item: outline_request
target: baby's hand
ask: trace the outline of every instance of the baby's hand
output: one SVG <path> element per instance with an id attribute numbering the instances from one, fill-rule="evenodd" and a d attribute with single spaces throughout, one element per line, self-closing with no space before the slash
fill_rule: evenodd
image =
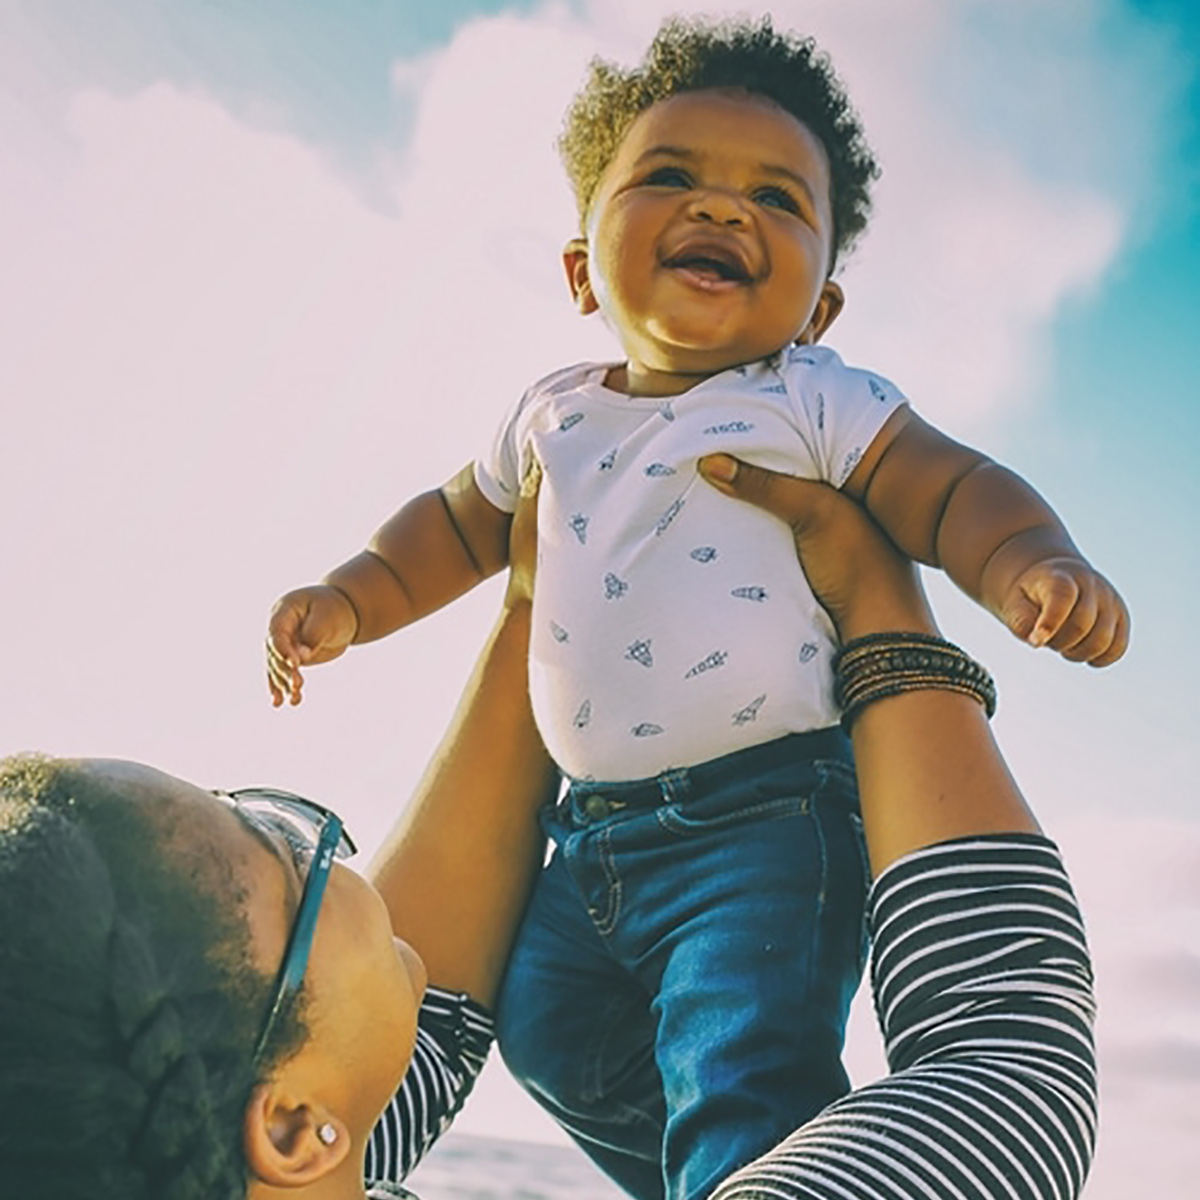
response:
<path id="1" fill-rule="evenodd" d="M 286 695 L 292 705 L 300 704 L 303 681 L 300 668 L 327 662 L 341 655 L 353 641 L 358 629 L 358 616 L 348 597 L 339 589 L 326 585 L 314 585 L 290 591 L 276 602 L 270 615 L 266 644 L 268 684 L 274 707 L 281 706 Z"/>
<path id="2" fill-rule="evenodd" d="M 1110 666 L 1124 654 L 1129 642 L 1130 617 L 1124 603 L 1110 582 L 1079 557 L 1059 556 L 1044 559 L 1027 568 L 1012 584 L 1000 607 L 1001 620 L 1019 637 L 1035 646 L 1049 645 L 1070 661 L 1085 662 L 1094 667 Z"/>

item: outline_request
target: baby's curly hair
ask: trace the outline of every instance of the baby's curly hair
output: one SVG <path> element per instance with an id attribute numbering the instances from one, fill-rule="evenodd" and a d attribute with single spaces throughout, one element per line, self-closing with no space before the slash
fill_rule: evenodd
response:
<path id="1" fill-rule="evenodd" d="M 655 103 L 681 93 L 716 88 L 740 89 L 768 99 L 802 122 L 821 141 L 830 162 L 834 261 L 849 251 L 867 224 L 871 204 L 870 187 L 881 171 L 865 139 L 861 123 L 828 59 L 812 38 L 777 32 L 768 16 L 756 22 L 738 20 L 713 23 L 702 19 L 674 17 L 662 24 L 639 66 L 628 69 L 598 58 L 592 60 L 589 76 L 567 111 L 558 147 L 575 193 L 582 222 L 586 219 L 598 183 L 634 120 Z"/>

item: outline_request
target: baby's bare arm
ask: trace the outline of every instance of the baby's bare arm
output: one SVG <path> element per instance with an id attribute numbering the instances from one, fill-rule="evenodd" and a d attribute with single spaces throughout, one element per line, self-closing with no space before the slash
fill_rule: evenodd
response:
<path id="1" fill-rule="evenodd" d="M 1126 608 L 1112 585 L 1087 562 L 1050 506 L 1027 482 L 987 457 L 946 437 L 905 407 L 894 414 L 847 482 L 845 490 L 863 502 L 900 548 L 918 561 L 943 568 L 959 587 L 1006 623 L 1014 633 L 1036 645 L 1048 644 L 1070 659 L 1102 666 L 1117 660 L 1127 647 L 1129 622 Z"/>
<path id="2" fill-rule="evenodd" d="M 440 489 L 421 494 L 406 504 L 377 531 L 366 549 L 331 571 L 320 584 L 290 591 L 277 602 L 270 617 L 267 641 L 268 684 L 275 704 L 300 702 L 303 681 L 300 668 L 332 660 L 342 654 L 348 645 L 376 640 L 442 607 L 506 565 L 509 517 L 486 500 L 476 485 L 469 465 Z"/>
<path id="3" fill-rule="evenodd" d="M 355 608 L 359 620 L 354 644 L 376 640 L 435 611 L 507 566 L 507 535 L 511 518 L 485 499 L 475 483 L 470 465 L 441 488 L 415 497 L 384 523 L 370 541 L 366 549 L 329 573 L 323 582 L 340 590 Z"/>

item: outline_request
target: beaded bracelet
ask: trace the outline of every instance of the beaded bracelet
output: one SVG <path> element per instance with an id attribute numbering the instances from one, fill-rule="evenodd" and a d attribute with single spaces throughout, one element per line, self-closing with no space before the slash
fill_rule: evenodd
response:
<path id="1" fill-rule="evenodd" d="M 888 632 L 869 634 L 844 644 L 834 658 L 834 698 L 843 712 L 842 723 L 847 730 L 861 709 L 873 701 L 906 692 L 924 689 L 952 690 L 971 696 L 982 704 L 989 719 L 995 713 L 997 699 L 995 683 L 989 672 L 960 648 L 939 637 L 919 633 Z"/>

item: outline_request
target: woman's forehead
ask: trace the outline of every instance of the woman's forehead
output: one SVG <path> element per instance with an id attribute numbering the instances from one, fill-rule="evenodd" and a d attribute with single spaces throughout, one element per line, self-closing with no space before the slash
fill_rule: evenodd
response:
<path id="1" fill-rule="evenodd" d="M 205 789 L 143 764 L 121 760 L 84 760 L 72 765 L 100 782 L 121 801 L 142 807 L 159 829 L 161 853 L 178 855 L 180 869 L 199 875 L 215 891 L 246 911 L 255 943 L 261 943 L 265 957 L 276 956 L 295 906 L 298 884 L 279 850 L 238 816 L 234 808 Z"/>
<path id="2" fill-rule="evenodd" d="M 230 850 L 235 853 L 242 840 L 235 817 L 231 822 L 227 806 L 205 790 L 155 768 L 132 761 L 109 759 L 90 759 L 73 762 L 71 766 L 100 784 L 115 802 L 135 806 L 158 827 L 163 838 L 177 838 L 197 850 L 212 844 L 229 843 Z"/>

